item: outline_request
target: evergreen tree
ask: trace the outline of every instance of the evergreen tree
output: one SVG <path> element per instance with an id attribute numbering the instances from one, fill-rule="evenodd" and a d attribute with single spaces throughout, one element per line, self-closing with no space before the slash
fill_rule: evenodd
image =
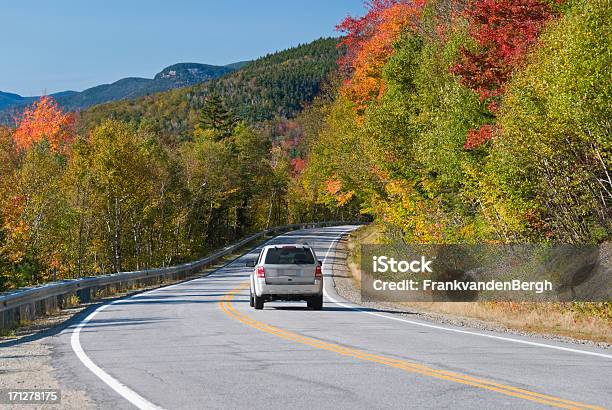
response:
<path id="1" fill-rule="evenodd" d="M 223 139 L 231 135 L 237 123 L 237 118 L 233 113 L 224 106 L 223 102 L 219 96 L 215 94 L 210 94 L 205 98 L 202 110 L 201 111 L 197 128 L 202 131 L 211 130 L 214 132 L 214 139 L 218 141 Z"/>

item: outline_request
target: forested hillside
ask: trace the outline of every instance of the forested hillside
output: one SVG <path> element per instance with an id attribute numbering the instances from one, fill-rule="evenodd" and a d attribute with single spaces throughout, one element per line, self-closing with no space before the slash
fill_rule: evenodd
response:
<path id="1" fill-rule="evenodd" d="M 612 3 L 607 0 L 523 0 L 411 1 L 375 0 L 363 18 L 348 19 L 340 25 L 347 54 L 340 62 L 345 76 L 337 98 L 318 107 L 316 113 L 322 125 L 307 132 L 308 154 L 301 184 L 318 189 L 320 199 L 341 206 L 354 201 L 409 242 L 538 242 L 593 243 L 612 239 L 612 63 Z"/>
<path id="2" fill-rule="evenodd" d="M 255 230 L 293 220 L 288 207 L 287 188 L 289 176 L 287 163 L 282 157 L 272 155 L 270 138 L 224 116 L 232 128 L 220 127 L 215 113 L 203 118 L 193 141 L 172 149 L 162 145 L 156 135 L 127 123 L 114 120 L 105 120 L 85 136 L 76 135 L 76 116 L 62 111 L 51 98 L 45 97 L 26 110 L 17 130 L 0 128 L 0 290 L 48 281 L 52 278 L 69 278 L 166 265 L 191 260 Z"/>
<path id="3" fill-rule="evenodd" d="M 238 117 L 252 124 L 278 117 L 293 117 L 317 95 L 322 84 L 335 69 L 340 50 L 336 47 L 339 40 L 327 38 L 263 57 L 247 64 L 237 71 L 221 78 L 191 87 L 175 90 L 138 99 L 107 104 L 94 107 L 82 113 L 82 123 L 86 128 L 107 118 L 112 118 L 130 122 L 139 126 L 145 126 L 167 137 L 178 138 L 188 136 L 195 126 L 205 98 L 208 94 L 216 94 L 222 98 L 227 107 L 231 108 Z"/>

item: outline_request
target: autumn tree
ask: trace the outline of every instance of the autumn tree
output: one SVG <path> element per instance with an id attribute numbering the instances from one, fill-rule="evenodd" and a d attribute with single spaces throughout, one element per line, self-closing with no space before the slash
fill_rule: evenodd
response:
<path id="1" fill-rule="evenodd" d="M 62 152 L 66 150 L 75 137 L 75 117 L 73 113 L 64 113 L 53 98 L 48 96 L 43 96 L 30 107 L 26 107 L 21 117 L 16 120 L 18 124 L 17 128 L 13 134 L 13 138 L 18 149 L 23 150 L 30 148 L 33 144 L 45 140 L 49 143 L 51 150 L 55 152 Z"/>
<path id="2" fill-rule="evenodd" d="M 186 225 L 186 239 L 191 249 L 197 253 L 203 253 L 211 246 L 218 246 L 230 237 L 229 217 L 239 186 L 238 178 L 231 146 L 227 141 L 215 141 L 211 139 L 200 138 L 185 144 L 180 149 L 180 155 L 184 170 L 184 175 L 188 196 L 185 206 L 187 214 Z"/>
<path id="3" fill-rule="evenodd" d="M 51 97 L 42 97 L 30 107 L 26 108 L 15 131 L 8 137 L 4 131 L 2 138 L 3 165 L 1 187 L 4 195 L 0 195 L 0 219 L 2 223 L 3 241 L 0 252 L 8 259 L 12 278 L 10 286 L 16 286 L 44 281 L 57 275 L 61 276 L 70 271 L 70 264 L 63 252 L 67 243 L 66 239 L 70 216 L 69 205 L 63 195 L 62 182 L 68 151 L 72 142 L 75 138 L 74 116 L 62 112 Z"/>
<path id="4" fill-rule="evenodd" d="M 609 240 L 612 236 L 612 133 L 610 96 L 612 96 L 612 68 L 609 57 L 612 28 L 612 6 L 608 0 L 576 0 L 561 19 L 551 24 L 526 62 L 526 66 L 516 74 L 508 84 L 505 99 L 498 117 L 502 135 L 495 140 L 487 167 L 491 198 L 496 198 L 492 207 L 499 208 L 502 224 L 513 227 L 523 238 L 556 240 L 566 243 L 585 243 Z"/>
<path id="5" fill-rule="evenodd" d="M 474 43 L 472 47 L 463 46 L 461 50 L 461 59 L 450 71 L 461 77 L 461 83 L 476 92 L 493 116 L 497 113 L 501 97 L 506 89 L 506 85 L 512 74 L 522 63 L 530 48 L 534 45 L 547 22 L 554 17 L 553 9 L 547 0 L 469 0 L 463 14 L 468 23 L 468 29 Z M 491 122 L 468 132 L 465 145 L 466 150 L 476 148 L 492 138 L 496 131 L 495 125 Z"/>
<path id="6" fill-rule="evenodd" d="M 358 18 L 348 17 L 336 27 L 344 36 L 339 45 L 346 48 L 346 54 L 339 59 L 339 64 L 346 74 L 347 78 L 341 91 L 350 101 L 354 102 L 357 110 L 361 113 L 367 106 L 368 102 L 380 96 L 384 89 L 384 82 L 382 78 L 382 68 L 393 52 L 393 43 L 405 27 L 418 24 L 419 16 L 425 4 L 425 0 L 373 0 L 368 6 L 368 11 L 365 16 Z"/>
<path id="7" fill-rule="evenodd" d="M 78 243 L 88 244 L 90 248 L 79 252 L 82 265 L 90 265 L 98 272 L 119 271 L 153 265 L 162 265 L 167 261 L 171 261 L 180 247 L 166 247 L 163 243 L 175 240 L 180 242 L 179 238 L 168 238 L 168 225 L 175 227 L 178 221 L 166 212 L 170 203 L 180 205 L 180 199 L 174 198 L 176 190 L 181 190 L 173 182 L 173 172 L 162 148 L 130 125 L 109 119 L 96 128 L 88 137 L 75 145 L 70 174 L 76 194 L 75 202 L 79 223 Z"/>
<path id="8" fill-rule="evenodd" d="M 22 203 L 21 198 L 16 198 L 12 190 L 16 165 L 17 153 L 11 136 L 11 132 L 8 128 L 0 127 L 0 289 L 7 289 L 14 281 L 14 273 L 12 268 L 15 258 L 19 258 L 19 255 L 15 255 L 11 246 L 9 246 L 9 237 L 13 234 L 12 221 L 16 219 L 14 215 L 15 211 L 19 214 Z"/>

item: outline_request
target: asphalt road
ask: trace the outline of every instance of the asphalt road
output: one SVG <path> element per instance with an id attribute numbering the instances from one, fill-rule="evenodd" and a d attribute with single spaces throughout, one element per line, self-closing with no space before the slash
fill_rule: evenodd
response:
<path id="1" fill-rule="evenodd" d="M 249 308 L 245 260 L 254 256 L 252 252 L 206 277 L 122 299 L 105 306 L 52 338 L 54 353 L 53 364 L 62 383 L 74 389 L 85 389 L 100 408 L 160 408 L 175 409 L 225 408 L 464 408 L 575 408 L 612 407 L 612 355 L 610 351 L 505 334 L 444 326 L 383 312 L 360 308 L 341 299 L 334 291 L 329 268 L 334 261 L 334 245 L 340 234 L 355 227 L 346 226 L 292 232 L 273 239 L 274 243 L 310 243 L 324 262 L 326 299 L 323 311 L 307 311 L 304 303 L 267 303 L 263 312 Z"/>

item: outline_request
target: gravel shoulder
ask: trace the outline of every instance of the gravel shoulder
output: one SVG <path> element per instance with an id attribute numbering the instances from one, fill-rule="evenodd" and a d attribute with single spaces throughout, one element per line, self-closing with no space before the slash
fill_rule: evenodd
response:
<path id="1" fill-rule="evenodd" d="M 55 371 L 51 365 L 52 350 L 42 339 L 24 343 L 20 343 L 12 346 L 0 345 L 0 389 L 56 389 L 61 391 L 61 403 L 53 405 L 26 405 L 0 406 L 1 408 L 22 409 L 31 409 L 35 407 L 39 409 L 92 409 L 96 407 L 84 391 L 72 390 L 66 386 L 62 386 L 55 376 Z"/>
<path id="2" fill-rule="evenodd" d="M 430 312 L 416 308 L 412 306 L 408 307 L 390 302 L 362 302 L 358 281 L 351 272 L 355 267 L 349 267 L 347 260 L 349 254 L 348 245 L 348 238 L 344 237 L 338 244 L 333 264 L 333 277 L 336 290 L 340 296 L 353 303 L 369 308 L 391 312 L 414 319 L 418 319 L 436 323 L 469 328 L 479 330 L 502 332 L 510 334 L 533 337 L 545 340 L 551 340 L 579 345 L 591 346 L 608 349 L 612 349 L 612 343 L 598 342 L 544 333 L 529 332 L 510 328 L 497 323 L 458 315 Z"/>

